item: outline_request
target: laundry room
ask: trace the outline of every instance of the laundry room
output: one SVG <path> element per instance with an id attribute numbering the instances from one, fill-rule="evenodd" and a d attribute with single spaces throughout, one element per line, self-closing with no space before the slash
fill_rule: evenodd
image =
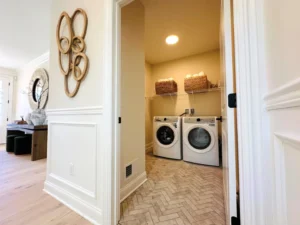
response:
<path id="1" fill-rule="evenodd" d="M 164 221 L 163 215 L 180 224 L 196 223 L 198 220 L 217 221 L 221 224 L 225 224 L 225 217 L 222 186 L 223 182 L 222 176 L 221 131 L 221 101 L 223 80 L 221 73 L 222 56 L 220 50 L 220 32 L 221 0 L 135 0 L 121 9 L 121 66 L 119 87 L 120 105 L 120 178 L 121 224 L 136 224 L 125 222 L 129 220 L 141 220 L 138 210 L 145 214 L 149 212 L 154 224 Z M 144 207 L 134 208 L 137 201 Z M 214 210 L 208 210 L 213 206 Z"/>

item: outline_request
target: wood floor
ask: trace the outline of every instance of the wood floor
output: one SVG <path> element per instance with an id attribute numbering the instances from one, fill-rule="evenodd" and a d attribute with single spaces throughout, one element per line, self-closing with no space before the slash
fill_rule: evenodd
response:
<path id="1" fill-rule="evenodd" d="M 20 156 L 15 156 L 14 154 L 8 153 L 4 150 L 4 146 L 0 146 L 0 225 L 88 225 L 92 224 L 47 194 L 43 192 L 43 188 L 46 171 L 46 160 L 40 160 L 32 162 L 30 159 L 30 155 Z"/>
<path id="2" fill-rule="evenodd" d="M 203 166 L 179 161 L 157 158 L 149 154 L 146 157 L 146 165 L 148 181 L 141 186 L 138 190 L 131 195 L 122 203 L 121 208 L 122 217 L 120 221 L 121 225 L 208 225 L 225 225 L 225 217 L 223 195 L 222 168 Z"/>
<path id="3" fill-rule="evenodd" d="M 148 181 L 122 203 L 121 208 L 122 217 L 119 224 L 126 225 L 208 225 L 224 225 L 224 210 L 222 180 L 222 170 L 219 168 L 202 166 L 183 162 L 158 158 L 148 154 L 146 157 L 146 166 L 148 177 Z M 30 155 L 18 156 L 8 153 L 4 150 L 4 146 L 0 146 L 0 225 L 85 225 L 92 224 L 50 196 L 43 192 L 43 188 L 46 171 L 46 160 L 30 161 Z"/>

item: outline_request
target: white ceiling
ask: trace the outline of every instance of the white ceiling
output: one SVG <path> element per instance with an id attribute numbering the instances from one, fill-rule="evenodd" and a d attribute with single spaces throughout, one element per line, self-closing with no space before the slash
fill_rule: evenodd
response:
<path id="1" fill-rule="evenodd" d="M 212 50 L 219 49 L 220 10 L 221 6 L 221 0 L 141 0 L 145 7 L 145 49 L 146 61 L 151 64 L 155 64 L 180 58 L 206 52 Z M 179 40 L 178 44 L 172 46 L 166 45 L 165 40 L 167 36 L 172 34 L 179 36 Z"/>
<path id="2" fill-rule="evenodd" d="M 38 57 L 49 50 L 50 34 L 50 12 L 51 0 L 0 0 L 0 29 L 1 33 L 0 38 L 0 67 L 11 68 L 20 68 L 32 60 Z"/>

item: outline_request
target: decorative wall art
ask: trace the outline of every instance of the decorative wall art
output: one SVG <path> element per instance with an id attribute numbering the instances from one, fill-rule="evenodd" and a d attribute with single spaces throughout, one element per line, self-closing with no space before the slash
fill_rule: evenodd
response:
<path id="1" fill-rule="evenodd" d="M 84 39 L 85 38 L 88 24 L 88 19 L 85 11 L 79 8 L 75 10 L 75 11 L 71 17 L 65 12 L 61 14 L 57 25 L 56 36 L 57 43 L 59 52 L 59 62 L 60 70 L 64 77 L 64 83 L 65 91 L 66 95 L 70 97 L 74 97 L 77 93 L 80 87 L 81 82 L 85 77 L 87 73 L 89 60 L 85 53 L 86 45 Z M 81 15 L 83 18 L 83 26 L 81 34 L 75 34 L 74 23 L 78 15 Z M 76 85 L 73 91 L 69 91 L 69 85 L 68 83 L 69 77 L 73 77 L 76 83 Z M 68 37 L 61 35 L 62 28 L 67 29 Z M 63 57 L 66 57 L 68 62 L 66 68 L 63 67 Z M 62 23 L 64 20 L 65 24 Z"/>
<path id="2" fill-rule="evenodd" d="M 48 98 L 49 86 L 49 80 L 48 75 L 45 69 L 39 68 L 33 74 L 29 84 L 28 93 L 28 98 L 30 106 L 32 110 L 43 109 L 44 109 L 47 103 Z"/>

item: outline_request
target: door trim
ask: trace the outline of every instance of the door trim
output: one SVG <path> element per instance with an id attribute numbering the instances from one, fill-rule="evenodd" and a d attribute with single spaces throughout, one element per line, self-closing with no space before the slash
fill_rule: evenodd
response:
<path id="1" fill-rule="evenodd" d="M 240 202 L 241 224 L 246 225 L 261 224 L 259 225 L 273 224 L 266 219 L 272 212 L 271 207 L 267 204 L 270 197 L 267 181 L 264 177 L 269 175 L 268 167 L 265 162 L 267 158 L 266 148 L 268 149 L 264 141 L 265 136 L 264 127 L 269 127 L 266 113 L 263 109 L 263 92 L 266 88 L 266 77 L 261 75 L 265 73 L 264 61 L 263 24 L 263 2 L 259 0 L 233 0 L 234 22 L 235 53 L 237 97 L 238 142 L 239 154 L 240 194 Z"/>
<path id="2" fill-rule="evenodd" d="M 266 187 L 260 172 L 266 172 L 262 166 L 263 164 L 261 160 L 265 159 L 262 142 L 262 128 L 265 114 L 261 109 L 263 104 L 262 99 L 261 87 L 265 84 L 261 75 L 265 72 L 263 68 L 263 47 L 261 43 L 263 30 L 263 8 L 262 3 L 257 0 L 252 1 L 248 0 L 233 0 L 235 50 L 236 56 L 235 60 L 236 64 L 237 100 L 238 106 L 237 110 L 239 141 L 239 149 L 244 149 L 239 153 L 240 186 L 241 224 L 246 225 L 258 224 L 263 225 L 267 224 L 265 218 L 267 215 L 263 204 Z M 108 10 L 106 17 L 107 34 L 105 36 L 107 45 L 105 51 L 107 54 L 105 58 L 104 93 L 104 109 L 105 125 L 109 129 L 103 141 L 107 149 L 112 149 L 111 154 L 104 155 L 103 157 L 112 157 L 112 162 L 111 167 L 107 169 L 108 174 L 112 174 L 110 185 L 106 185 L 112 189 L 107 189 L 106 202 L 110 199 L 111 205 L 104 207 L 103 215 L 107 215 L 107 224 L 116 225 L 120 215 L 120 148 L 119 144 L 120 128 L 117 123 L 117 119 L 120 114 L 120 63 L 121 56 L 120 29 L 121 8 L 132 2 L 134 0 L 105 0 Z M 227 5 L 232 0 L 223 0 Z M 256 123 L 251 123 L 250 119 Z"/>
<path id="3" fill-rule="evenodd" d="M 7 124 L 13 122 L 15 118 L 12 117 L 14 117 L 15 105 L 14 91 L 15 83 L 16 73 L 14 77 L 14 74 L 9 75 L 6 73 L 7 74 L 2 73 L 4 74 L 1 73 L 2 71 L 0 70 L 0 79 L 3 78 L 8 80 L 10 84 L 8 88 L 9 90 L 8 97 L 9 103 L 8 110 L 8 114 L 7 114 L 9 121 L 8 119 Z M 18 118 L 16 114 L 17 119 L 21 119 L 22 118 Z"/>

